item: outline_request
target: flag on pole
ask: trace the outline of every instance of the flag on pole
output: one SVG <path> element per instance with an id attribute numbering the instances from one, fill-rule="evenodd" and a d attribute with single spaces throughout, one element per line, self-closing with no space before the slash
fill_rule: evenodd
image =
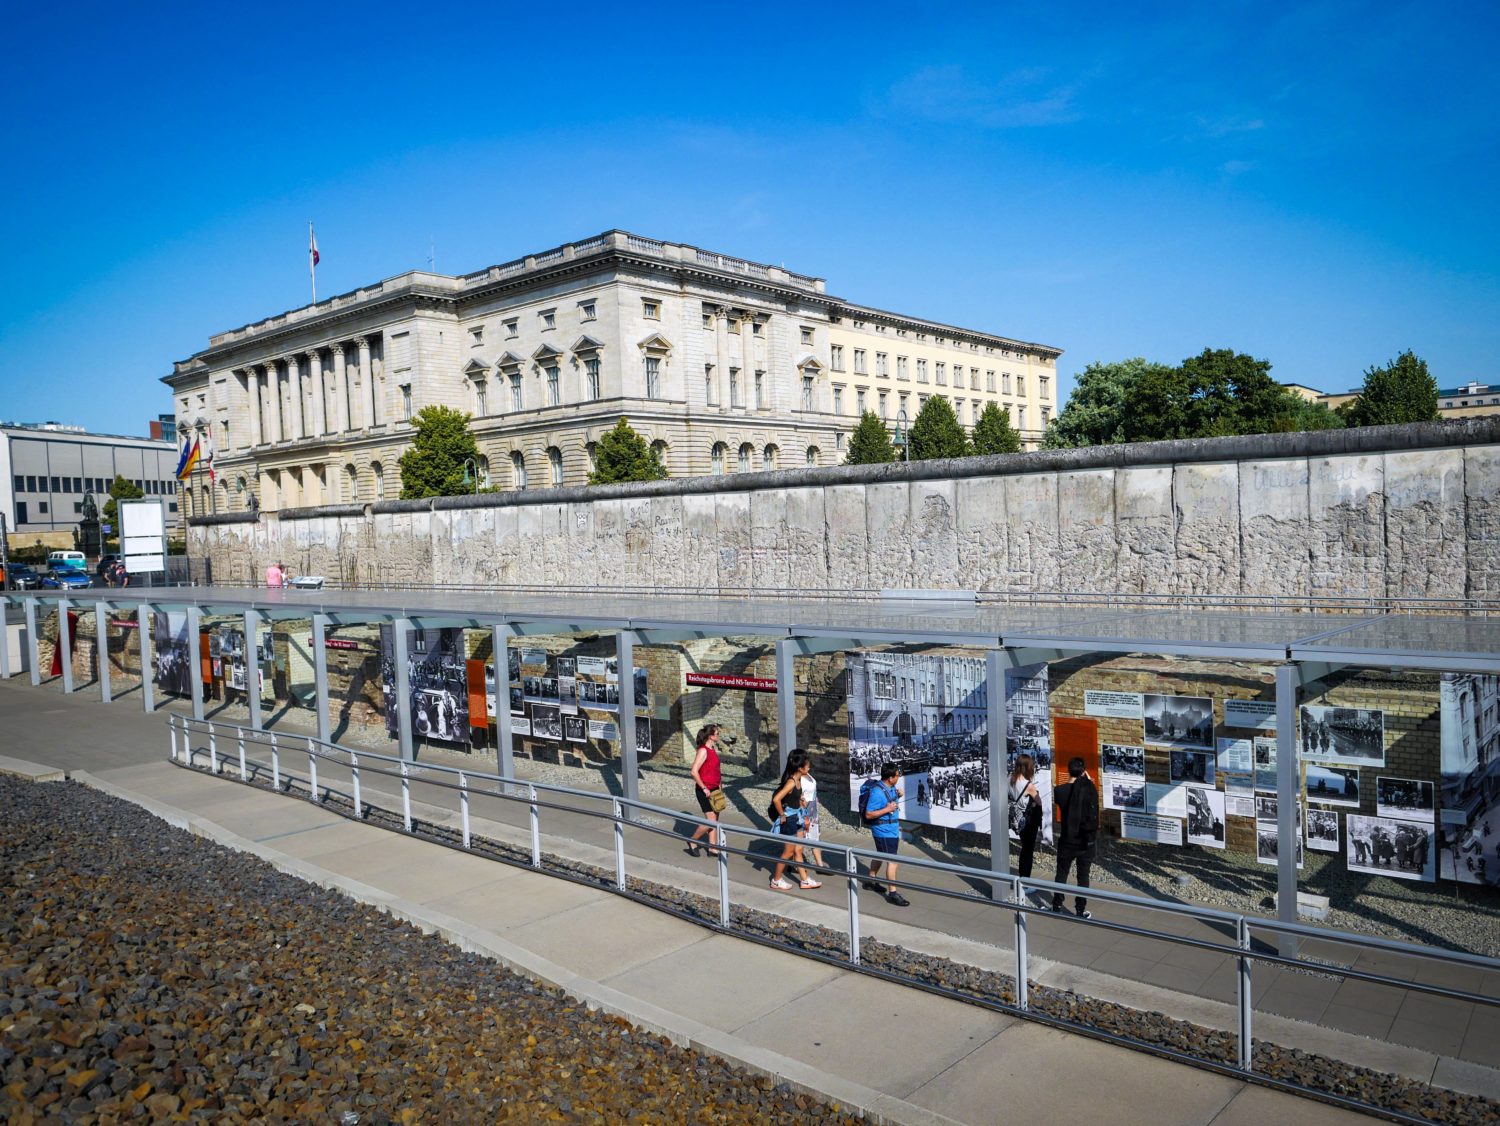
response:
<path id="1" fill-rule="evenodd" d="M 201 453 L 200 445 L 196 439 L 189 437 L 184 439 L 184 444 L 176 471 L 176 479 L 180 481 L 186 480 L 196 467 Z"/>
<path id="2" fill-rule="evenodd" d="M 214 450 L 211 427 L 203 432 L 203 459 L 212 485 L 216 484 L 216 475 L 213 462 L 214 456 Z"/>
<path id="3" fill-rule="evenodd" d="M 312 222 L 310 220 L 309 227 L 309 249 L 311 266 L 316 267 L 320 262 L 320 256 L 316 240 Z"/>

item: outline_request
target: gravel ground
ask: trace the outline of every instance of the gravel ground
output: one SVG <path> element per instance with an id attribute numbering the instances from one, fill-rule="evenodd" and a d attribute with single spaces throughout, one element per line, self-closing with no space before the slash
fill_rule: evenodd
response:
<path id="1" fill-rule="evenodd" d="M 768 1123 L 854 1122 L 836 1108 L 628 1026 L 365 906 L 169 826 L 138 808 L 78 785 L 0 780 L 0 1118 L 16 1124 L 145 1121 L 390 1123 L 492 1121 Z"/>

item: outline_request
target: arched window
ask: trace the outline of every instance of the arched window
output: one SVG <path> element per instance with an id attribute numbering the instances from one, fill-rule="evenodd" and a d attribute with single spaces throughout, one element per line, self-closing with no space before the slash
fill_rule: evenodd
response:
<path id="1" fill-rule="evenodd" d="M 206 514 L 212 511 L 210 487 L 206 484 L 200 486 L 200 511 Z"/>
<path id="2" fill-rule="evenodd" d="M 240 497 L 243 507 L 248 510 L 250 506 L 250 502 L 253 494 L 248 490 L 246 480 L 243 476 L 239 476 L 236 481 L 235 488 Z"/>
<path id="3" fill-rule="evenodd" d="M 661 439 L 657 439 L 651 443 L 651 448 L 655 455 L 659 463 L 665 467 L 667 461 L 668 445 L 666 441 Z"/>
<path id="4" fill-rule="evenodd" d="M 513 487 L 518 490 L 524 490 L 527 486 L 527 474 L 524 456 L 518 451 L 513 451 L 510 456 L 513 476 Z"/>
<path id="5" fill-rule="evenodd" d="M 764 470 L 773 470 L 777 468 L 777 460 L 779 452 L 778 447 L 773 444 L 768 444 L 764 449 L 762 455 L 762 463 L 761 468 Z"/>
<path id="6" fill-rule="evenodd" d="M 183 501 L 185 510 L 185 516 L 190 518 L 194 515 L 193 502 L 191 491 L 184 489 Z"/>
<path id="7" fill-rule="evenodd" d="M 556 447 L 550 447 L 546 450 L 549 466 L 550 482 L 553 487 L 561 486 L 564 482 L 563 458 L 560 450 Z"/>
<path id="8" fill-rule="evenodd" d="M 806 452 L 806 464 L 809 468 L 819 466 L 820 452 L 817 446 L 808 446 Z"/>
<path id="9" fill-rule="evenodd" d="M 753 447 L 750 443 L 744 443 L 739 447 L 738 456 L 738 470 L 741 472 L 747 472 L 751 469 L 754 452 Z"/>
<path id="10" fill-rule="evenodd" d="M 376 501 L 385 498 L 385 483 L 383 465 L 378 461 L 372 463 L 371 468 L 373 483 L 373 491 Z"/>
<path id="11" fill-rule="evenodd" d="M 225 512 L 230 511 L 231 505 L 231 497 L 229 483 L 227 478 L 219 480 L 219 510 Z"/>
<path id="12" fill-rule="evenodd" d="M 597 457 L 597 443 L 591 441 L 586 444 L 586 453 L 591 473 L 597 470 L 598 466 Z"/>
<path id="13" fill-rule="evenodd" d="M 490 463 L 487 456 L 481 455 L 477 459 L 476 464 L 479 487 L 483 489 L 490 488 L 492 484 L 490 470 Z"/>
<path id="14" fill-rule="evenodd" d="M 344 493 L 343 498 L 345 502 L 352 503 L 358 499 L 357 469 L 351 462 L 344 467 Z"/>
<path id="15" fill-rule="evenodd" d="M 725 471 L 725 458 L 727 450 L 725 443 L 719 442 L 714 444 L 711 450 L 711 474 L 716 475 L 723 475 Z"/>

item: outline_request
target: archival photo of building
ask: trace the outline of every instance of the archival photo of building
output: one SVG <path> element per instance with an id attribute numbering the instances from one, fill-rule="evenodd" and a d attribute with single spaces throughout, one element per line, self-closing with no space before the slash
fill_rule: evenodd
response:
<path id="1" fill-rule="evenodd" d="M 184 504 L 187 516 L 244 511 L 253 499 L 263 511 L 394 498 L 400 494 L 397 460 L 410 443 L 412 416 L 437 403 L 468 412 L 480 447 L 480 486 L 523 489 L 584 484 L 598 439 L 623 416 L 656 447 L 673 477 L 838 464 L 861 411 L 910 421 L 934 394 L 947 397 L 965 428 L 992 402 L 1006 410 L 1030 449 L 1057 410 L 1056 347 L 858 304 L 828 293 L 824 279 L 695 247 L 614 230 L 460 276 L 414 271 L 210 336 L 208 347 L 177 363 L 169 376 L 179 434 L 212 440 L 218 484 L 196 480 Z"/>

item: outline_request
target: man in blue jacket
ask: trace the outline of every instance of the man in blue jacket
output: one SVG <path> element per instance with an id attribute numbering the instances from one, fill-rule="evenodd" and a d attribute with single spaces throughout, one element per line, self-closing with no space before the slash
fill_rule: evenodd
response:
<path id="1" fill-rule="evenodd" d="M 899 767 L 893 763 L 884 763 L 879 782 L 867 782 L 862 789 L 861 800 L 862 820 L 871 830 L 876 850 L 893 858 L 897 853 L 900 839 L 899 812 L 903 790 L 897 783 L 900 777 Z M 896 906 L 910 906 L 909 901 L 889 882 L 882 888 L 879 882 L 882 872 L 886 881 L 893 881 L 897 878 L 898 865 L 892 860 L 872 862 L 866 887 L 878 891 L 884 891 L 886 900 Z"/>

